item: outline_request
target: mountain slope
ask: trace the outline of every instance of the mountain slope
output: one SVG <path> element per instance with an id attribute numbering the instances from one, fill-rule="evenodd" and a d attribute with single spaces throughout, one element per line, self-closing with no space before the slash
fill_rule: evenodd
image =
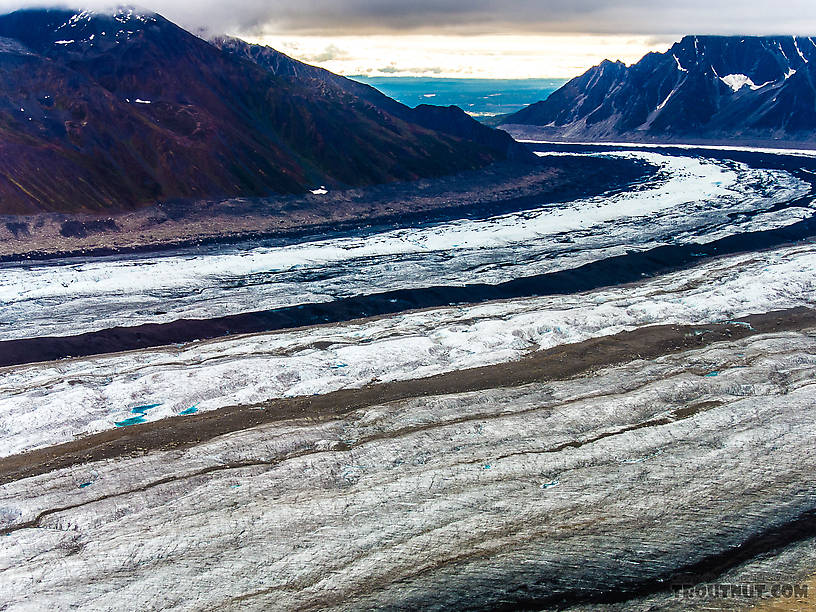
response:
<path id="1" fill-rule="evenodd" d="M 227 37 L 216 37 L 211 43 L 226 52 L 252 61 L 281 77 L 291 77 L 303 80 L 308 79 L 337 89 L 366 101 L 379 109 L 403 120 L 434 130 L 481 144 L 509 159 L 534 159 L 527 148 L 519 146 L 510 136 L 499 130 L 494 130 L 475 120 L 456 106 L 444 107 L 422 104 L 413 109 L 400 103 L 368 85 L 298 61 L 270 47 L 251 44 L 239 39 Z"/>
<path id="2" fill-rule="evenodd" d="M 161 199 L 264 195 L 274 192 L 300 192 L 317 185 L 354 186 L 439 175 L 476 168 L 506 157 L 508 152 L 454 134 L 437 131 L 382 109 L 351 92 L 310 79 L 278 75 L 258 64 L 223 51 L 158 16 L 122 9 L 110 14 L 56 10 L 22 10 L 0 18 L 0 213 L 13 214 L 47 211 L 77 212 L 122 210 Z"/>
<path id="3" fill-rule="evenodd" d="M 568 138 L 619 138 L 650 139 L 673 138 L 813 140 L 816 127 L 816 43 L 812 38 L 792 37 L 741 37 L 687 36 L 665 53 L 651 53 L 629 68 L 619 62 L 605 61 L 573 80 L 544 100 L 502 119 L 502 124 L 540 125 L 553 136 Z"/>

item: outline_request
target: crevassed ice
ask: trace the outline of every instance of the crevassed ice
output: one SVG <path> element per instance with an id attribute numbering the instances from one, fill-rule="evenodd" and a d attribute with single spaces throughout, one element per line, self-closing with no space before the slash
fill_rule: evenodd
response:
<path id="1" fill-rule="evenodd" d="M 801 306 L 816 307 L 816 283 L 812 272 L 816 265 L 816 245 L 810 244 L 762 253 L 728 257 L 632 286 L 595 291 L 577 295 L 522 299 L 471 306 L 414 312 L 368 321 L 219 340 L 123 354 L 18 367 L 0 372 L 0 435 L 4 442 L 0 454 L 13 454 L 31 448 L 60 443 L 83 433 L 108 429 L 134 416 L 133 407 L 152 406 L 143 416 L 148 422 L 183 412 L 194 405 L 199 412 L 237 404 L 251 404 L 277 397 L 318 394 L 383 381 L 410 379 L 515 359 L 532 350 L 580 341 L 652 324 L 701 324 L 726 321 L 750 314 Z M 325 348 L 314 348 L 317 343 L 329 345 Z"/>
<path id="2" fill-rule="evenodd" d="M 590 198 L 479 220 L 460 220 L 357 237 L 346 237 L 275 247 L 235 248 L 223 253 L 213 248 L 172 255 L 106 258 L 77 263 L 14 265 L 0 269 L 0 336 L 10 338 L 79 333 L 114 326 L 167 321 L 187 317 L 202 318 L 339 298 L 394 289 L 473 282 L 492 283 L 579 266 L 589 262 L 663 244 L 701 242 L 758 227 L 751 215 L 806 193 L 807 186 L 785 172 L 752 169 L 740 164 L 639 152 L 616 153 L 659 165 L 659 177 L 639 190 L 604 197 Z M 767 213 L 761 222 L 764 229 L 792 224 L 808 213 L 804 208 Z"/>

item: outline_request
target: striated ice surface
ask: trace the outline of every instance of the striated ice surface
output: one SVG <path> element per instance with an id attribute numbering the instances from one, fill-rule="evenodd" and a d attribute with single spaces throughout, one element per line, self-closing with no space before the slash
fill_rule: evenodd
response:
<path id="1" fill-rule="evenodd" d="M 698 324 L 721 322 L 750 314 L 800 306 L 816 307 L 816 245 L 810 244 L 771 251 L 723 258 L 683 271 L 628 286 L 568 296 L 527 299 L 405 313 L 384 318 L 275 333 L 255 335 L 114 355 L 0 369 L 0 454 L 7 455 L 63 442 L 85 433 L 108 429 L 133 418 L 151 422 L 195 407 L 199 412 L 232 405 L 257 403 L 271 398 L 316 394 L 378 382 L 409 379 L 516 359 L 528 352 L 653 324 Z M 133 411 L 142 406 L 151 406 L 145 413 Z"/>
<path id="2" fill-rule="evenodd" d="M 812 475 L 816 467 L 812 428 L 815 415 L 816 339 L 811 332 L 762 335 L 647 361 L 639 360 L 566 381 L 414 399 L 361 409 L 335 419 L 286 421 L 233 433 L 190 448 L 83 464 L 0 486 L 0 570 L 0 599 L 7 609 L 191 609 L 291 610 L 298 609 L 459 609 L 494 606 L 513 593 L 558 598 L 616 589 L 628 580 L 655 584 L 678 568 L 732 549 L 752 536 L 789 522 L 813 507 Z M 701 374 L 717 368 L 717 378 Z"/>
<path id="3" fill-rule="evenodd" d="M 780 548 L 770 533 L 802 538 L 802 516 L 813 522 L 816 397 L 816 329 L 755 335 L 649 359 L 641 357 L 563 380 L 431 396 L 418 380 L 415 398 L 255 426 L 189 446 L 86 462 L 0 485 L 0 607 L 4 610 L 121 609 L 301 610 L 545 608 L 598 610 L 592 598 L 645 586 L 645 597 L 626 600 L 615 610 L 689 609 L 672 598 L 668 578 L 696 563 L 717 580 L 788 580 L 812 574 L 813 539 Z M 702 334 L 709 324 L 796 306 L 816 307 L 816 243 L 712 259 L 691 268 L 632 284 L 577 294 L 412 311 L 386 317 L 55 362 L 0 368 L 0 457 L 66 442 L 85 434 L 280 397 L 305 396 L 511 361 L 533 351 L 656 324 L 685 324 Z M 493 282 L 570 267 L 626 251 L 669 243 L 694 244 L 741 232 L 782 227 L 813 215 L 809 205 L 784 206 L 807 188 L 786 172 L 751 170 L 739 163 L 624 152 L 660 165 L 659 177 L 632 192 L 496 217 L 295 244 L 202 249 L 178 253 L 0 267 L 0 339 L 78 332 L 114 325 L 209 316 L 427 284 Z M 759 543 L 748 561 L 718 575 L 745 543 Z"/>
<path id="4" fill-rule="evenodd" d="M 667 144 L 636 142 L 620 142 L 602 141 L 588 142 L 572 141 L 568 142 L 536 139 L 518 139 L 518 142 L 529 144 L 554 145 L 562 145 L 566 144 L 584 146 L 620 147 L 626 149 L 645 149 L 690 150 L 695 149 L 711 151 L 722 151 L 743 152 L 764 153 L 778 155 L 787 155 L 797 157 L 816 157 L 816 149 L 777 148 L 734 145 L 713 145 L 673 143 Z"/>
<path id="5" fill-rule="evenodd" d="M 315 302 L 396 289 L 471 283 L 495 284 L 521 277 L 573 268 L 594 261 L 666 244 L 695 244 L 743 232 L 787 226 L 813 214 L 811 207 L 780 205 L 807 193 L 807 185 L 783 171 L 752 169 L 739 163 L 624 151 L 617 156 L 642 159 L 660 167 L 658 178 L 632 191 L 542 207 L 480 220 L 467 219 L 359 236 L 343 237 L 281 246 L 209 247 L 178 253 L 0 266 L 0 337 L 4 339 L 54 335 L 69 335 L 117 326 L 169 321 L 181 318 L 203 318 Z"/>

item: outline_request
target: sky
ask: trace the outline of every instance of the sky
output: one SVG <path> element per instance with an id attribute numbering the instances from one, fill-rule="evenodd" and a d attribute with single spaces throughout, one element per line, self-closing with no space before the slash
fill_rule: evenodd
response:
<path id="1" fill-rule="evenodd" d="M 274 47 L 290 55 L 346 75 L 511 78 L 564 78 L 575 76 L 605 58 L 633 63 L 648 51 L 664 51 L 684 34 L 787 34 L 816 35 L 816 0 L 466 0 L 141 0 L 137 3 L 201 34 L 230 34 Z M 27 6 L 53 5 L 60 0 L 0 0 L 1 13 Z M 106 8 L 111 0 L 84 0 L 82 8 Z"/>

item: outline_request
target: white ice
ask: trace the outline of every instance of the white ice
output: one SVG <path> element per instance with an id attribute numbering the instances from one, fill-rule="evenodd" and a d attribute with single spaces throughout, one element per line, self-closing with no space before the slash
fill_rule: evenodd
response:
<path id="1" fill-rule="evenodd" d="M 201 318 L 315 302 L 325 302 L 355 295 L 400 289 L 479 282 L 495 284 L 516 278 L 567 269 L 609 257 L 666 244 L 700 243 L 718 237 L 756 229 L 758 220 L 748 215 L 805 194 L 808 186 L 784 172 L 750 169 L 740 164 L 627 151 L 618 155 L 655 163 L 660 169 L 658 177 L 635 191 L 547 206 L 481 220 L 460 220 L 357 237 L 346 237 L 286 245 L 200 249 L 180 253 L 8 265 L 0 268 L 0 335 L 3 339 L 79 333 L 109 327 L 188 318 Z M 808 207 L 773 211 L 761 216 L 762 229 L 786 226 L 812 213 Z"/>
<path id="2" fill-rule="evenodd" d="M 378 382 L 409 379 L 516 359 L 531 351 L 654 324 L 705 324 L 796 306 L 816 307 L 816 245 L 810 244 L 762 253 L 728 257 L 632 286 L 600 290 L 578 295 L 514 300 L 473 306 L 412 312 L 368 321 L 235 338 L 132 353 L 0 369 L 0 437 L 3 441 L 2 456 L 63 442 L 83 434 L 107 429 L 132 416 L 131 409 L 139 405 L 160 404 L 146 413 L 146 421 L 172 416 L 192 407 L 202 411 L 233 405 L 258 403 L 271 398 L 315 394 Z"/>
<path id="3" fill-rule="evenodd" d="M 670 150 L 674 149 L 681 150 L 698 149 L 702 150 L 744 152 L 765 153 L 779 155 L 788 155 L 802 157 L 816 157 L 816 149 L 779 148 L 732 145 L 705 145 L 689 143 L 679 143 L 663 144 L 639 142 L 626 142 L 598 141 L 592 142 L 572 141 L 568 142 L 536 139 L 518 139 L 520 143 L 547 145 L 564 145 L 617 147 L 629 149 L 665 149 Z"/>
<path id="4" fill-rule="evenodd" d="M 446 594 L 466 584 L 468 602 L 480 602 L 520 568 L 556 594 L 563 584 L 611 588 L 634 576 L 663 576 L 694 561 L 732 550 L 749 538 L 790 522 L 813 506 L 816 343 L 812 334 L 765 335 L 652 360 L 638 360 L 565 381 L 416 399 L 366 407 L 334 419 L 295 419 L 239 431 L 190 447 L 77 465 L 0 486 L 0 529 L 13 529 L 41 517 L 34 528 L 20 528 L 0 538 L 0 598 L 9 610 L 306 610 L 421 609 L 411 597 L 418 593 Z M 675 599 L 652 605 L 647 609 L 688 609 Z M 723 370 L 717 378 L 703 375 L 712 367 Z M 443 609 L 465 608 L 443 599 Z M 678 408 L 697 408 L 682 416 Z"/>

